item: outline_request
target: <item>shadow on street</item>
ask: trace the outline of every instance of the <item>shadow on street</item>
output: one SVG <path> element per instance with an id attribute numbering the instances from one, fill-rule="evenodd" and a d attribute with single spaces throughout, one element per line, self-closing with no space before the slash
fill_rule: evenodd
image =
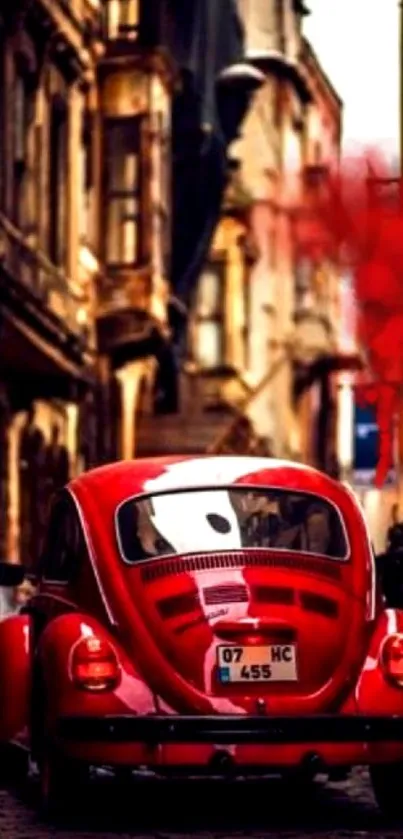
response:
<path id="1" fill-rule="evenodd" d="M 374 803 L 365 774 L 362 770 L 356 770 L 348 783 L 329 784 L 319 781 L 307 787 L 271 779 L 229 782 L 218 781 L 134 781 L 117 783 L 108 778 L 96 778 L 88 787 L 83 789 L 79 800 L 69 802 L 69 818 L 64 827 L 80 832 L 114 833 L 147 834 L 192 834 L 206 831 L 250 835 L 251 831 L 268 830 L 282 833 L 314 834 L 321 831 L 368 832 L 374 835 L 385 834 L 385 825 Z M 32 781 L 24 791 L 17 794 L 21 802 L 32 811 L 36 807 L 37 786 Z"/>

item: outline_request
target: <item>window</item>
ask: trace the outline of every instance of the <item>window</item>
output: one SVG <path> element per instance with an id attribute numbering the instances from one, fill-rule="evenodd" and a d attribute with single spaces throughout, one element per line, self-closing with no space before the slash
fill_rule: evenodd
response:
<path id="1" fill-rule="evenodd" d="M 225 363 L 225 323 L 224 316 L 225 294 L 225 263 L 214 263 L 207 267 L 201 276 L 198 290 L 196 307 L 195 354 L 196 360 L 202 367 L 213 368 Z"/>
<path id="2" fill-rule="evenodd" d="M 278 44 L 276 44 L 281 53 L 286 53 L 286 43 L 285 20 L 285 13 L 284 0 L 275 0 L 275 10 L 274 14 L 275 26 L 277 30 Z"/>
<path id="3" fill-rule="evenodd" d="M 279 0 L 270 0 L 263 3 L 259 0 L 243 0 L 238 5 L 239 12 L 246 32 L 248 51 L 254 54 L 269 54 L 275 50 L 279 49 L 279 34 L 282 30 L 281 23 L 282 18 L 279 13 Z M 281 5 L 284 0 L 280 0 L 280 13 L 281 11 Z"/>
<path id="4" fill-rule="evenodd" d="M 32 78 L 18 69 L 14 81 L 12 105 L 13 145 L 12 149 L 13 159 L 13 219 L 15 224 L 29 234 L 35 225 L 35 199 L 37 159 L 35 143 L 35 130 L 34 119 L 35 95 L 32 85 Z"/>
<path id="5" fill-rule="evenodd" d="M 301 256 L 297 261 L 296 265 L 295 282 L 295 313 L 297 314 L 312 308 L 313 303 L 312 288 L 312 278 L 313 268 L 311 260 L 309 258 Z"/>
<path id="6" fill-rule="evenodd" d="M 111 40 L 122 39 L 127 39 L 132 40 L 137 37 L 139 26 L 140 5 L 139 0 L 106 0 L 106 37 Z"/>
<path id="7" fill-rule="evenodd" d="M 61 266 L 65 264 L 67 252 L 67 180 L 68 158 L 68 116 L 67 103 L 61 95 L 55 95 L 50 102 L 49 175 L 50 211 L 49 216 L 49 256 L 55 264 Z"/>
<path id="8" fill-rule="evenodd" d="M 286 47 L 286 55 L 292 60 L 298 60 L 301 48 L 301 39 L 302 25 L 301 12 L 297 10 L 298 4 L 293 0 L 286 0 L 284 11 L 284 28 Z"/>
<path id="9" fill-rule="evenodd" d="M 322 556 L 334 560 L 347 560 L 349 553 L 345 528 L 336 508 L 321 497 L 300 492 L 268 488 L 233 487 L 229 489 L 204 489 L 170 492 L 129 499 L 118 508 L 116 519 L 118 544 L 123 559 L 131 564 L 167 555 L 240 550 L 244 548 L 281 550 Z"/>
<path id="10" fill-rule="evenodd" d="M 82 200 L 80 218 L 80 232 L 81 240 L 90 245 L 94 245 L 95 239 L 95 231 L 94 227 L 95 223 L 95 197 L 93 155 L 94 118 L 92 112 L 86 111 L 83 116 L 81 139 L 80 159 L 81 167 L 81 188 Z"/>
<path id="11" fill-rule="evenodd" d="M 52 508 L 44 548 L 41 559 L 41 575 L 45 581 L 67 585 L 74 580 L 86 551 L 85 541 L 75 504 L 68 492 L 63 491 L 56 499 Z"/>
<path id="12" fill-rule="evenodd" d="M 140 232 L 141 210 L 140 142 L 141 132 L 141 118 L 125 118 L 120 120 L 105 122 L 105 172 L 106 182 L 105 186 L 106 210 L 106 248 L 105 261 L 108 266 L 134 266 L 141 260 Z"/>
<path id="13" fill-rule="evenodd" d="M 27 115 L 28 98 L 27 91 L 26 81 L 22 75 L 17 74 L 14 86 L 14 95 L 13 99 L 14 103 L 14 159 L 15 163 L 24 164 L 26 153 L 26 132 L 28 120 Z"/>

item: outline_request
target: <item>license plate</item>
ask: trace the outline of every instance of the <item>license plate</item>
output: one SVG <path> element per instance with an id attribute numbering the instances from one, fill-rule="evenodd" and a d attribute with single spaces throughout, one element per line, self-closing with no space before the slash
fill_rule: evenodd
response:
<path id="1" fill-rule="evenodd" d="M 274 644 L 265 646 L 227 646 L 221 645 L 217 647 L 218 680 L 222 683 L 297 681 L 296 645 L 280 645 Z"/>

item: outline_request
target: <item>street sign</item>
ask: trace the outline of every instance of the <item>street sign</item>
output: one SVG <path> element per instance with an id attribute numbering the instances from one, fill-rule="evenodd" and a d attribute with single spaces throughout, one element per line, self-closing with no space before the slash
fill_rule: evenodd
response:
<path id="1" fill-rule="evenodd" d="M 357 487 L 369 488 L 374 485 L 376 468 L 378 459 L 379 437 L 375 408 L 372 406 L 364 406 L 358 405 L 355 401 L 354 410 L 353 435 L 353 449 L 354 453 L 353 464 L 353 484 Z M 396 480 L 395 469 L 391 469 L 387 478 L 386 485 L 391 485 Z"/>

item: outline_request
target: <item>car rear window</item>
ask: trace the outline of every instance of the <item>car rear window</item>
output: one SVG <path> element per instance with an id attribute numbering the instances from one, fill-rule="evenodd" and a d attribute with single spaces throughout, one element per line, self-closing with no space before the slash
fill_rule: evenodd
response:
<path id="1" fill-rule="evenodd" d="M 118 507 L 116 515 L 117 540 L 122 558 L 131 564 L 169 555 L 249 549 L 282 550 L 321 556 L 334 560 L 347 560 L 349 553 L 346 530 L 340 514 L 334 505 L 319 496 L 300 492 L 266 488 L 231 487 L 225 488 L 172 491 L 127 499 Z"/>

